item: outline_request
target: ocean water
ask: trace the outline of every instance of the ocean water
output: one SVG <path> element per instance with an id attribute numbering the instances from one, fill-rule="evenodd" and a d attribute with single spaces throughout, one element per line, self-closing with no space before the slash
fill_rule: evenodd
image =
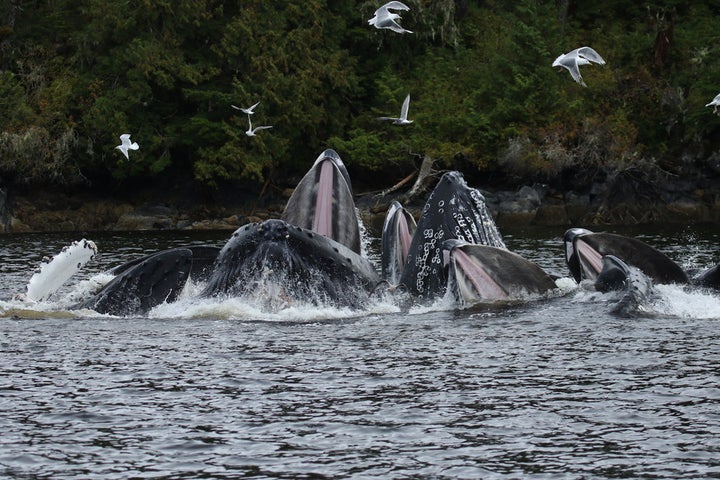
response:
<path id="1" fill-rule="evenodd" d="M 79 236 L 67 234 L 5 235 L 0 243 L 0 478 L 720 478 L 720 294 L 676 285 L 659 286 L 646 314 L 630 319 L 610 313 L 618 296 L 568 284 L 562 295 L 530 302 L 457 309 L 446 302 L 420 307 L 395 304 L 390 298 L 377 301 L 363 311 L 299 306 L 273 312 L 237 300 L 199 301 L 188 294 L 175 304 L 161 305 L 143 317 L 113 317 L 63 309 L 69 297 L 82 294 L 105 269 L 148 252 L 188 244 L 223 245 L 229 232 L 88 233 L 101 252 L 52 299 L 35 305 L 16 300 L 44 256 L 52 256 Z M 638 237 L 663 251 L 688 270 L 708 268 L 720 260 L 717 228 L 690 227 L 670 230 L 626 229 L 613 231 Z M 507 245 L 555 275 L 566 276 L 560 229 L 504 231 Z M 370 257 L 377 260 L 377 240 L 371 237 L 364 247 Z"/>

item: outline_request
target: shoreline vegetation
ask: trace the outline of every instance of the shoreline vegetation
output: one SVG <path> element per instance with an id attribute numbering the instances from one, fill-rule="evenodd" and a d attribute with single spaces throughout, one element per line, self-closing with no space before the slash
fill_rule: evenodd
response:
<path id="1" fill-rule="evenodd" d="M 403 34 L 367 25 L 381 2 L 301 0 L 278 2 L 226 2 L 219 0 L 144 2 L 141 9 L 103 0 L 11 1 L 0 4 L 0 233 L 156 229 L 233 229 L 245 222 L 279 215 L 289 194 L 316 156 L 328 147 L 337 151 L 350 172 L 358 206 L 367 222 L 374 222 L 395 198 L 417 213 L 438 171 L 457 170 L 484 193 L 498 224 L 589 226 L 616 224 L 720 223 L 720 117 L 709 103 L 720 91 L 720 3 L 617 0 L 586 5 L 574 0 L 538 1 L 407 0 L 408 10 L 402 12 Z M 583 46 L 591 46 L 607 63 L 582 66 L 583 87 L 563 68 L 552 68 L 554 58 Z M 403 99 L 412 97 L 408 123 L 399 125 L 377 119 L 400 112 Z M 140 146 L 124 155 L 115 147 L 126 134 Z M 251 137 L 247 133 L 250 117 L 254 125 L 273 125 Z M 411 179 L 427 175 L 428 182 L 413 188 Z"/>
<path id="2" fill-rule="evenodd" d="M 126 196 L 105 196 L 84 192 L 45 191 L 20 194 L 10 199 L 0 191 L 0 233 L 25 233 L 93 231 L 188 230 L 234 230 L 247 223 L 279 217 L 292 190 L 287 189 L 269 199 L 226 196 L 222 198 L 208 199 L 190 195 L 182 195 L 177 191 L 145 189 Z M 487 189 L 480 185 L 472 185 L 481 191 L 499 228 L 528 226 L 589 227 L 620 225 L 678 225 L 720 223 L 720 177 L 710 176 L 696 182 L 669 180 L 660 184 L 645 184 L 632 178 L 616 179 L 612 182 L 594 184 L 590 190 L 583 192 L 562 192 L 541 184 L 516 185 L 506 189 Z M 426 187 L 413 200 L 408 200 L 406 192 L 384 194 L 380 191 L 355 194 L 358 211 L 366 225 L 373 225 L 378 233 L 391 200 L 400 200 L 418 218 L 429 191 Z M 431 189 L 433 180 L 426 182 Z"/>

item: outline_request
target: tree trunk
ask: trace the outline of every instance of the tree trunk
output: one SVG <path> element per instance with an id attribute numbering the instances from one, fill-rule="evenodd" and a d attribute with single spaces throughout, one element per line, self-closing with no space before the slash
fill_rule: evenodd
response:
<path id="1" fill-rule="evenodd" d="M 404 196 L 403 202 L 410 202 L 426 189 L 426 182 L 427 178 L 436 174 L 432 167 L 435 161 L 435 160 L 428 156 L 424 155 L 415 183 L 408 193 Z"/>
<path id="2" fill-rule="evenodd" d="M 570 4 L 570 0 L 558 0 L 557 4 L 558 6 L 558 19 L 560 23 L 560 27 L 561 35 L 564 35 L 565 27 L 567 20 L 568 13 Z"/>

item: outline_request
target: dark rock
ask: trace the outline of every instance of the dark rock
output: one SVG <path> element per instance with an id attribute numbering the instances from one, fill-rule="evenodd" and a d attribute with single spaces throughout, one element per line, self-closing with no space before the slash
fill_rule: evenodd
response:
<path id="1" fill-rule="evenodd" d="M 538 208 L 534 217 L 532 223 L 536 225 L 555 226 L 568 226 L 572 224 L 568 217 L 566 209 L 564 205 L 543 205 Z"/>
<path id="2" fill-rule="evenodd" d="M 520 188 L 517 194 L 517 199 L 534 207 L 539 207 L 544 196 L 544 192 L 541 193 L 536 187 L 524 186 Z"/>
<path id="3" fill-rule="evenodd" d="M 114 230 L 126 231 L 145 230 L 161 230 L 174 229 L 176 225 L 172 218 L 162 215 L 146 215 L 134 212 L 131 212 L 121 215 L 114 227 Z"/>
<path id="4" fill-rule="evenodd" d="M 571 206 L 584 207 L 588 207 L 590 203 L 590 194 L 579 194 L 573 191 L 565 192 L 564 198 L 566 205 Z"/>

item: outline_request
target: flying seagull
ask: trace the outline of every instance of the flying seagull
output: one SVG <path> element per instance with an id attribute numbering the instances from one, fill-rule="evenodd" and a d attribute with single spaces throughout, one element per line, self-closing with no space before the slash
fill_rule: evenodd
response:
<path id="1" fill-rule="evenodd" d="M 414 33 L 401 27 L 396 21 L 400 19 L 400 14 L 390 12 L 390 10 L 399 10 L 408 11 L 409 7 L 399 1 L 392 1 L 387 3 L 376 10 L 373 17 L 367 21 L 368 23 L 378 29 L 389 29 L 398 33 Z"/>
<path id="2" fill-rule="evenodd" d="M 409 120 L 407 119 L 409 107 L 410 99 L 410 94 L 408 94 L 405 99 L 402 105 L 401 109 L 400 118 L 388 117 L 378 117 L 379 120 L 392 120 L 394 124 L 400 125 L 404 125 L 409 124 L 413 122 L 413 120 Z"/>
<path id="3" fill-rule="evenodd" d="M 251 121 L 250 115 L 248 115 L 248 119 L 249 125 L 248 130 L 244 133 L 248 136 L 253 137 L 251 136 L 256 136 L 256 132 L 260 130 L 269 129 L 274 128 L 271 126 L 260 126 L 256 127 L 253 129 Z"/>
<path id="4" fill-rule="evenodd" d="M 604 59 L 593 49 L 590 47 L 585 46 L 574 50 L 565 54 L 562 54 L 556 58 L 552 65 L 554 67 L 563 67 L 567 69 L 575 81 L 583 86 L 587 86 L 583 80 L 579 68 L 582 65 L 587 65 L 593 62 L 602 65 L 606 63 Z"/>
<path id="5" fill-rule="evenodd" d="M 121 145 L 116 146 L 115 148 L 120 150 L 129 161 L 129 155 L 128 150 L 138 150 L 139 146 L 137 142 L 131 142 L 130 138 L 131 134 L 123 134 L 119 137 L 121 140 Z"/>
<path id="6" fill-rule="evenodd" d="M 261 102 L 256 103 L 250 107 L 246 108 L 239 107 L 231 104 L 231 107 L 237 110 L 239 110 L 249 115 L 255 114 L 254 113 L 254 108 Z"/>
<path id="7" fill-rule="evenodd" d="M 720 108 L 720 94 L 717 94 L 711 102 L 705 105 L 706 107 L 711 106 L 713 106 L 713 113 L 718 113 L 717 110 L 719 106 Z"/>

